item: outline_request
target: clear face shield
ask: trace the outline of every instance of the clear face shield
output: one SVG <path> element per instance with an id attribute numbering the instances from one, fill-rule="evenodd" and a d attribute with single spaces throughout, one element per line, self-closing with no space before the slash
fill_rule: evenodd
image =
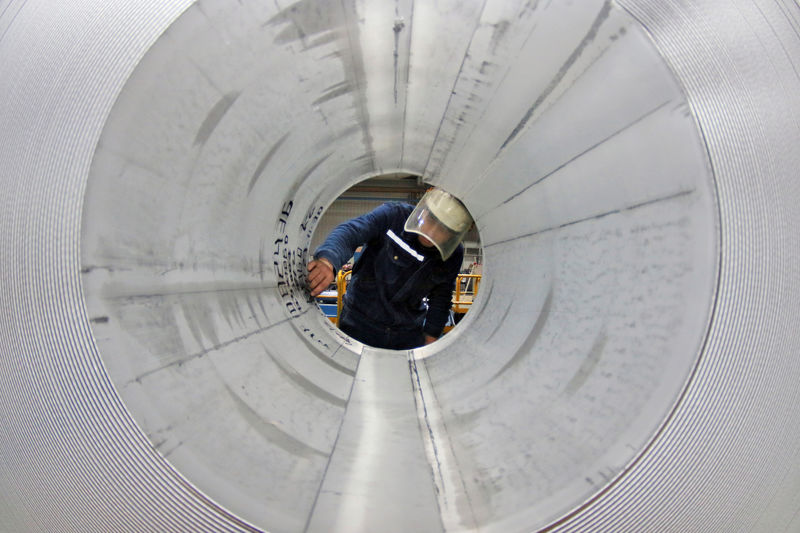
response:
<path id="1" fill-rule="evenodd" d="M 448 259 L 456 249 L 473 223 L 472 219 L 464 205 L 455 197 L 440 189 L 432 189 L 427 192 L 419 202 L 405 223 L 404 229 L 409 232 L 415 233 L 424 238 L 423 244 L 430 244 L 436 247 L 444 260 Z"/>

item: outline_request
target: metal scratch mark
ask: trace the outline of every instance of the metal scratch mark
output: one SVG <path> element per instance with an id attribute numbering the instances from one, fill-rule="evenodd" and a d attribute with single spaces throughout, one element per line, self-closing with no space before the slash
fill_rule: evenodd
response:
<path id="1" fill-rule="evenodd" d="M 409 356 L 409 368 L 412 379 L 413 389 L 416 391 L 415 400 L 419 400 L 417 406 L 421 411 L 422 416 L 421 421 L 425 426 L 423 429 L 427 435 L 433 454 L 434 464 L 434 475 L 437 491 L 446 502 L 447 495 L 443 489 L 443 477 L 441 461 L 439 457 L 438 442 L 434 433 L 430 419 L 424 394 L 420 380 L 419 370 L 415 359 Z"/>
<path id="2" fill-rule="evenodd" d="M 433 142 L 424 165 L 425 170 L 423 174 L 427 175 L 427 180 L 430 184 L 434 182 L 435 174 L 428 170 L 444 125 L 448 118 L 448 111 L 453 103 L 453 96 L 457 94 L 456 89 L 464 71 L 469 55 L 469 51 L 472 47 L 473 42 L 480 27 L 480 21 L 486 8 L 487 0 L 484 0 L 480 10 L 481 16 L 479 16 L 475 26 L 472 30 L 471 35 L 460 64 L 451 88 L 447 103 L 445 107 L 445 112 L 442 116 L 437 127 Z"/>
<path id="3" fill-rule="evenodd" d="M 404 20 L 399 16 L 395 21 L 393 26 L 394 38 L 394 49 L 393 53 L 394 67 L 394 84 L 393 93 L 395 106 L 398 102 L 398 91 L 397 86 L 398 82 L 399 42 L 400 33 L 405 26 Z"/>
<path id="4" fill-rule="evenodd" d="M 421 372 L 411 350 L 408 361 L 411 381 L 419 428 L 425 445 L 425 451 L 430 469 L 444 531 L 453 531 L 467 526 L 471 529 L 477 529 L 478 522 L 471 497 L 458 464 L 458 460 L 448 435 L 448 428 L 442 416 L 436 393 L 424 364 Z M 426 399 L 425 390 L 432 392 L 430 397 Z M 461 507 L 460 500 L 466 503 L 466 509 Z"/>
<path id="5" fill-rule="evenodd" d="M 318 345 L 313 342 L 313 333 L 311 339 L 307 338 L 301 331 L 295 331 L 299 339 L 308 347 L 310 352 L 321 361 L 332 368 L 349 376 L 355 377 L 355 371 L 322 354 Z M 304 313 L 313 308 L 308 308 Z M 317 309 L 315 306 L 313 309 Z"/>
<path id="6" fill-rule="evenodd" d="M 275 364 L 282 373 L 293 383 L 301 389 L 318 398 L 326 402 L 342 408 L 346 407 L 346 400 L 335 395 L 320 387 L 305 377 L 283 359 L 275 355 L 268 349 L 266 345 L 262 344 L 265 353 Z"/>
<path id="7" fill-rule="evenodd" d="M 231 92 L 222 97 L 214 106 L 209 113 L 199 129 L 194 141 L 194 145 L 200 145 L 205 144 L 226 113 L 241 94 L 240 92 Z"/>
<path id="8" fill-rule="evenodd" d="M 289 136 L 289 133 L 287 133 L 274 144 L 259 164 L 252 177 L 248 186 L 247 194 L 249 195 L 259 179 L 262 176 L 263 172 L 277 151 L 283 144 Z"/>
<path id="9" fill-rule="evenodd" d="M 607 336 L 604 329 L 602 329 L 595 340 L 585 359 L 574 375 L 570 380 L 565 388 L 565 394 L 571 396 L 584 385 L 599 362 L 607 341 Z"/>
<path id="10" fill-rule="evenodd" d="M 682 191 L 669 195 L 645 201 L 622 208 L 609 211 L 564 223 L 557 226 L 551 227 L 491 243 L 484 244 L 484 249 L 512 242 L 518 240 L 532 237 L 552 231 L 554 231 L 593 220 L 599 219 L 616 214 L 620 214 L 624 212 L 629 212 L 644 207 L 658 203 L 668 201 L 689 195 L 694 193 L 695 189 Z"/>
<path id="11" fill-rule="evenodd" d="M 607 0 L 603 5 L 588 31 L 544 90 L 539 96 L 507 138 L 500 147 L 496 156 L 505 149 L 508 144 L 513 141 L 525 127 L 537 109 L 555 89 L 561 82 L 571 67 L 579 58 L 589 44 L 593 41 L 602 25 L 609 16 L 611 12 L 611 1 Z"/>
<path id="12" fill-rule="evenodd" d="M 512 358 L 488 380 L 489 383 L 511 368 L 517 365 L 524 357 L 530 353 L 533 346 L 540 335 L 550 314 L 552 307 L 554 289 L 551 285 L 536 322 L 530 333 Z"/>
<path id="13" fill-rule="evenodd" d="M 277 446 L 290 454 L 304 458 L 313 458 L 314 456 L 327 458 L 331 452 L 320 450 L 298 439 L 279 426 L 275 422 L 269 421 L 256 411 L 233 390 L 227 385 L 226 390 L 244 419 L 249 423 L 251 428 L 264 438 L 268 442 Z"/>
<path id="14" fill-rule="evenodd" d="M 651 109 L 629 123 L 614 131 L 602 139 L 593 144 L 551 170 L 541 177 L 528 185 L 499 204 L 503 205 L 518 197 L 533 187 L 544 181 L 568 165 L 612 139 L 624 132 L 640 123 L 660 110 L 669 104 L 672 101 L 665 101 Z"/>
<path id="15" fill-rule="evenodd" d="M 292 318 L 288 318 L 258 329 L 211 347 L 189 355 L 166 364 L 141 373 L 135 378 L 125 383 L 124 388 L 134 383 L 139 383 L 150 376 L 167 369 L 180 366 L 193 360 L 201 358 L 210 353 L 224 348 L 231 345 L 278 326 L 292 320 Z"/>
<path id="16" fill-rule="evenodd" d="M 349 81 L 345 80 L 324 89 L 322 95 L 311 103 L 315 106 L 319 106 L 321 104 L 345 95 L 354 89 L 353 85 Z"/>

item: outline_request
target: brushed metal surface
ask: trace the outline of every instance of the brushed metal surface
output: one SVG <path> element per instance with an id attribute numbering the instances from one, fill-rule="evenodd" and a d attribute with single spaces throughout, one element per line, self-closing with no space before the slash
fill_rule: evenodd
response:
<path id="1" fill-rule="evenodd" d="M 0 132 L 2 309 L 0 315 L 0 531 L 440 531 L 795 531 L 800 525 L 797 298 L 800 136 L 800 6 L 790 0 L 525 2 L 507 1 L 373 2 L 78 1 L 61 3 L 0 1 Z M 485 253 L 484 280 L 475 307 L 455 330 L 433 345 L 404 353 L 367 348 L 336 331 L 304 292 L 303 272 L 316 222 L 337 195 L 361 179 L 392 172 L 414 173 L 459 195 L 474 215 Z"/>

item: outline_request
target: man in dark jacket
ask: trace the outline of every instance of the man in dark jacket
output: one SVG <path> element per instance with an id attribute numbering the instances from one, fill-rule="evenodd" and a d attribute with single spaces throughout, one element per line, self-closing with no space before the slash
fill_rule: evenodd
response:
<path id="1" fill-rule="evenodd" d="M 340 330 L 369 346 L 392 349 L 408 349 L 431 343 L 441 335 L 449 313 L 455 282 L 463 261 L 463 247 L 460 243 L 473 222 L 463 203 L 447 192 L 435 188 L 428 191 L 416 206 L 398 202 L 387 203 L 366 214 L 337 226 L 317 250 L 308 266 L 311 295 L 316 296 L 328 287 L 343 264 L 352 257 L 357 246 L 366 244 L 360 258 L 355 263 L 339 320 Z"/>

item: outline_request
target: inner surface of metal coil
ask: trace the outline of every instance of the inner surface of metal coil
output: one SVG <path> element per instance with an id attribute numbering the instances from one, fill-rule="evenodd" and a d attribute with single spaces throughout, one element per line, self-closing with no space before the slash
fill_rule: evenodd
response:
<path id="1" fill-rule="evenodd" d="M 703 141 L 682 88 L 639 23 L 611 2 L 381 4 L 304 0 L 281 9 L 264 2 L 200 2 L 189 7 L 149 49 L 116 99 L 94 155 L 84 202 L 81 253 L 82 280 L 97 346 L 116 390 L 153 447 L 186 479 L 219 505 L 256 526 L 272 530 L 367 530 L 385 520 L 401 529 L 528 530 L 545 527 L 611 484 L 643 451 L 670 414 L 695 368 L 705 337 L 716 289 L 719 249 L 713 177 Z M 414 173 L 457 194 L 474 215 L 484 243 L 486 272 L 475 307 L 461 325 L 433 346 L 402 353 L 367 348 L 337 332 L 308 297 L 304 281 L 311 237 L 322 214 L 341 191 L 367 177 L 389 172 Z"/>

